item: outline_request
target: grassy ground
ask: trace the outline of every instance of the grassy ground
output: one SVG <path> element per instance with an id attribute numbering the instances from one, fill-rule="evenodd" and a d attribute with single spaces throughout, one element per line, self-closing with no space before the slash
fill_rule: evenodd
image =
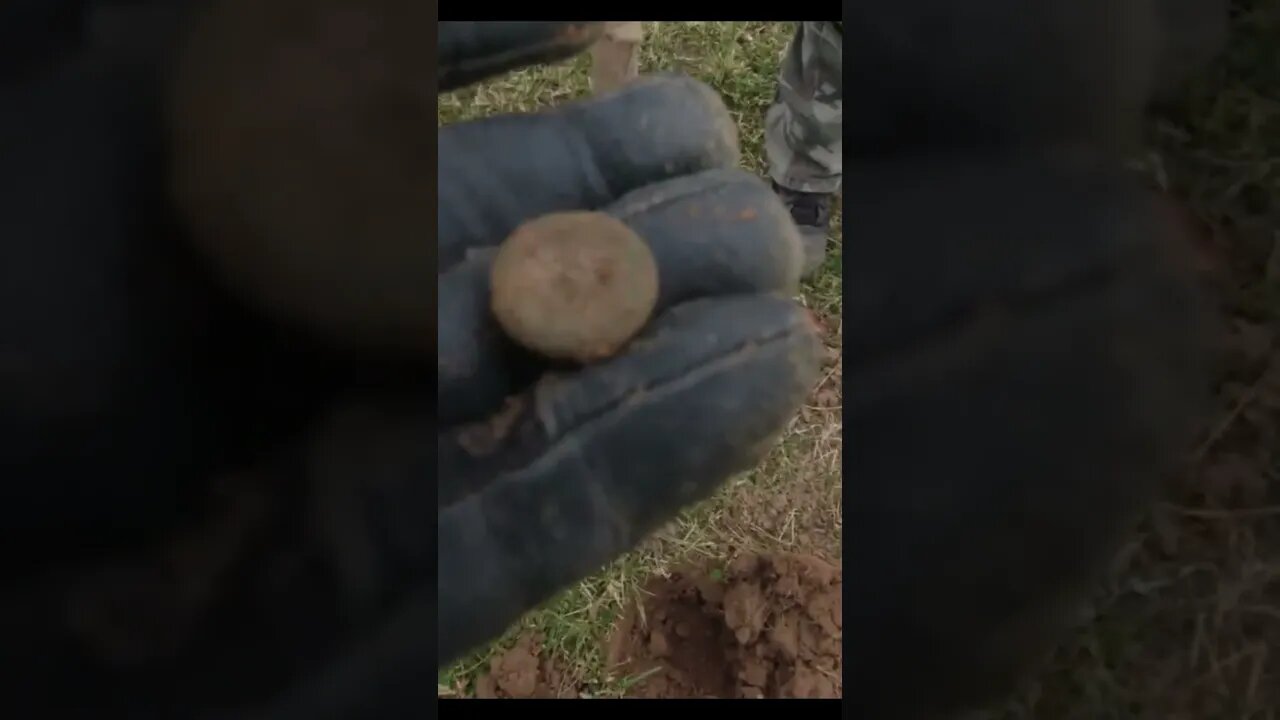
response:
<path id="1" fill-rule="evenodd" d="M 840 556 L 841 372 L 840 364 L 841 322 L 840 232 L 837 218 L 831 254 L 821 273 L 806 285 L 802 300 L 814 311 L 825 330 L 829 358 L 822 381 L 780 444 L 759 469 L 731 481 L 716 497 L 689 511 L 638 549 L 531 615 L 502 642 L 440 674 L 440 695 L 468 694 L 477 675 L 485 671 L 494 649 L 509 645 L 518 635 L 537 634 L 566 677 L 564 684 L 585 695 L 616 695 L 624 690 L 628 679 L 609 676 L 603 660 L 603 639 L 625 605 L 634 598 L 647 577 L 699 559 L 714 561 L 727 559 L 732 549 L 797 550 L 837 562 Z M 745 167 L 763 174 L 762 117 L 773 96 L 780 57 L 794 27 L 787 23 L 665 23 L 646 40 L 641 61 L 645 72 L 678 70 L 705 81 L 721 93 L 739 124 Z M 588 57 L 569 63 L 521 72 L 440 98 L 439 121 L 443 123 L 497 113 L 530 111 L 587 95 Z"/>
<path id="2" fill-rule="evenodd" d="M 1189 89 L 1184 102 L 1152 119 L 1150 152 L 1140 161 L 1153 181 L 1184 202 L 1203 228 L 1208 271 L 1219 301 L 1225 329 L 1215 391 L 1218 412 L 1206 422 L 1203 441 L 1169 480 L 1166 496 L 1146 517 L 1116 559 L 1074 632 L 1017 695 L 978 715 L 986 720 L 1033 718 L 1044 720 L 1259 720 L 1280 718 L 1280 364 L 1275 358 L 1280 334 L 1280 91 L 1280 4 L 1274 0 L 1234 0 L 1233 45 L 1226 57 Z M 775 452 L 757 471 L 732 481 L 717 497 L 683 516 L 638 550 L 529 617 L 498 648 L 518 634 L 539 633 L 579 693 L 611 696 L 624 688 L 603 670 L 601 639 L 642 579 L 696 557 L 723 558 L 734 547 L 804 549 L 835 560 L 840 557 L 840 233 L 836 234 L 836 252 L 822 275 L 805 289 L 804 299 L 824 321 L 832 354 L 826 377 Z M 745 163 L 761 170 L 761 116 L 772 95 L 778 59 L 791 29 L 783 23 L 673 23 L 661 25 L 644 50 L 645 70 L 680 69 L 706 81 L 721 92 L 741 123 Z M 531 110 L 584 94 L 587 60 L 572 63 L 520 74 L 441 99 L 441 122 L 497 112 Z M 489 660 L 487 651 L 440 675 L 441 695 L 465 694 Z"/>

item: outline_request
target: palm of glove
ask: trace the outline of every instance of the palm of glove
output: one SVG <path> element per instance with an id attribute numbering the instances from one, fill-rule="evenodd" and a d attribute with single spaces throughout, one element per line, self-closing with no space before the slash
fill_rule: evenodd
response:
<path id="1" fill-rule="evenodd" d="M 647 79 L 619 93 L 531 116 L 501 116 L 439 129 L 439 221 L 438 408 L 442 427 L 438 440 L 438 661 L 443 663 L 502 631 L 521 613 L 618 556 L 687 504 L 705 497 L 729 476 L 757 462 L 797 407 L 816 375 L 817 347 L 815 331 L 803 310 L 781 295 L 797 285 L 800 261 L 797 234 L 786 211 L 763 182 L 737 169 L 736 131 L 726 111 L 712 91 L 685 77 Z M 503 338 L 488 310 L 488 278 L 493 249 L 520 223 L 546 213 L 576 209 L 603 210 L 626 223 L 650 244 L 659 268 L 659 307 L 649 327 L 619 357 L 573 372 L 557 372 Z M 510 57 L 513 45 L 529 60 L 564 55 L 588 38 L 577 26 L 441 23 L 443 89 L 507 68 L 488 59 Z"/>

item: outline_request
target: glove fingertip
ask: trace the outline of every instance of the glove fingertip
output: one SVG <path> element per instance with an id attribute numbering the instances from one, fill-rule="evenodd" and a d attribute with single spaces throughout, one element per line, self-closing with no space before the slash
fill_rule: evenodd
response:
<path id="1" fill-rule="evenodd" d="M 588 146 L 595 149 L 600 170 L 610 187 L 624 192 L 651 182 L 712 169 L 733 167 L 739 164 L 741 155 L 737 125 L 721 97 L 710 87 L 694 78 L 677 74 L 660 74 L 641 78 L 622 89 L 596 97 L 565 109 L 588 139 Z"/>

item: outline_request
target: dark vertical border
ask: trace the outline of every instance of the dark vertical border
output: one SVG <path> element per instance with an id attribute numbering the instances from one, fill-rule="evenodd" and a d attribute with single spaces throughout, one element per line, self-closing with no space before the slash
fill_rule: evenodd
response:
<path id="1" fill-rule="evenodd" d="M 423 5 L 429 9 L 429 30 L 425 33 L 424 44 L 428 69 L 425 80 L 429 85 L 429 96 L 435 100 L 436 110 L 434 114 L 438 115 L 439 70 L 438 65 L 438 37 L 439 7 L 438 0 L 430 0 Z M 438 159 L 437 146 L 431 146 L 431 162 L 437 165 L 436 183 L 428 183 L 428 185 L 437 185 L 435 198 L 427 197 L 425 201 L 432 203 L 432 214 L 439 228 L 438 185 Z M 434 616 L 431 620 L 431 645 L 436 645 L 438 636 L 438 615 L 435 611 L 439 602 L 433 597 L 432 607 Z M 437 697 L 436 706 L 423 706 L 420 717 L 434 717 L 439 710 Z M 432 538 L 438 538 L 438 519 L 433 525 Z M 432 261 L 433 270 L 439 266 L 438 257 L 433 256 Z M 438 577 L 433 579 L 432 593 L 437 591 Z M 435 290 L 438 304 L 438 281 Z M 430 648 L 434 653 L 437 648 Z M 433 279 L 439 279 L 437 274 Z M 438 676 L 438 671 L 432 674 Z"/>

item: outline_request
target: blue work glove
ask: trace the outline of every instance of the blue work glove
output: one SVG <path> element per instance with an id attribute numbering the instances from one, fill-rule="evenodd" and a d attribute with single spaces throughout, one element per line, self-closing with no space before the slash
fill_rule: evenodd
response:
<path id="1" fill-rule="evenodd" d="M 618 92 L 533 115 L 504 115 L 440 128 L 439 150 L 438 557 L 438 661 L 443 664 L 505 631 L 521 614 L 630 549 L 686 506 L 710 495 L 725 479 L 761 461 L 817 378 L 819 342 L 807 313 L 787 296 L 798 286 L 800 254 L 797 232 L 784 207 L 763 181 L 734 167 L 739 157 L 735 126 L 715 92 L 688 77 L 650 77 Z M 648 327 L 621 355 L 579 370 L 556 368 L 509 343 L 494 323 L 488 306 L 491 251 L 519 224 L 545 213 L 597 209 L 620 219 L 647 241 L 657 262 L 660 284 L 657 312 Z M 512 67 L 510 57 L 530 61 L 586 43 L 592 29 L 556 24 L 440 23 L 442 90 Z"/>
<path id="2" fill-rule="evenodd" d="M 427 705 L 434 607 L 431 522 L 425 521 L 435 463 L 430 438 L 435 412 L 420 364 L 404 374 L 366 353 L 348 354 L 233 298 L 202 257 L 188 246 L 166 182 L 165 77 L 185 17 L 171 5 L 107 7 L 81 15 L 81 3 L 20 3 L 0 12 L 5 37 L 40 33 L 51 13 L 62 19 L 55 42 L 6 44 L 0 93 L 0 131 L 5 139 L 0 202 L 0 463 L 3 548 L 6 571 L 0 596 L 6 672 L 3 690 L 14 714 L 36 717 L 242 717 L 286 717 L 318 691 L 337 716 L 370 717 L 370 694 L 418 710 Z M 410 670 L 421 696 L 386 693 L 387 680 L 361 673 L 379 653 L 386 627 L 422 654 L 420 663 L 374 662 L 378 670 Z M 415 635 L 399 632 L 415 607 L 424 620 Z M 371 571 L 407 558 L 412 572 Z M 387 551 L 371 561 L 361 551 L 371 544 Z"/>

